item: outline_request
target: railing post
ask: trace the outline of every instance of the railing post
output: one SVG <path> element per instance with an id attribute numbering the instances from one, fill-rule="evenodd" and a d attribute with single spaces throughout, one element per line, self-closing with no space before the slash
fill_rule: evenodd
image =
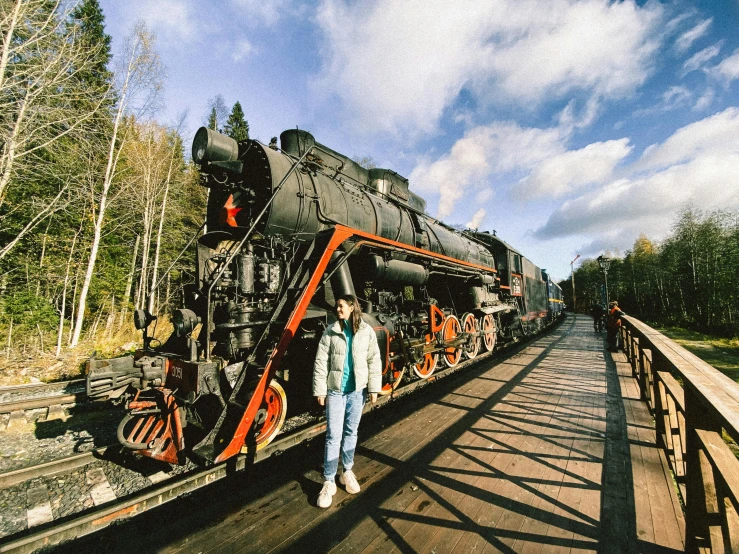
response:
<path id="1" fill-rule="evenodd" d="M 641 398 L 649 404 L 650 400 L 648 386 L 650 374 L 654 375 L 653 358 L 651 354 L 651 350 L 646 348 L 641 347 L 639 353 L 639 358 L 641 373 L 639 381 L 639 385 L 641 389 Z"/>
<path id="2" fill-rule="evenodd" d="M 651 404 L 647 402 L 648 406 L 651 410 L 655 421 L 656 433 L 656 439 L 657 445 L 666 451 L 669 460 L 670 454 L 666 438 L 669 431 L 666 427 L 664 415 L 665 406 L 663 406 L 662 389 L 661 391 L 659 376 L 659 368 L 655 368 L 654 363 L 651 368 L 652 380 L 654 384 L 652 391 L 653 395 Z"/>
<path id="3" fill-rule="evenodd" d="M 706 505 L 706 496 L 701 467 L 701 444 L 696 433 L 696 429 L 702 429 L 721 432 L 721 424 L 715 420 L 703 404 L 692 384 L 688 382 L 684 383 L 685 400 L 686 450 L 686 472 L 685 476 L 686 496 L 686 552 L 697 552 L 701 546 L 710 546 L 709 539 L 709 520 Z"/>

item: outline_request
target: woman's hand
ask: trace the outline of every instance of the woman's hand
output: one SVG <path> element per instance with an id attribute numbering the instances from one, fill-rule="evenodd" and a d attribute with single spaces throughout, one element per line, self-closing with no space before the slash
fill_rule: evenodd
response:
<path id="1" fill-rule="evenodd" d="M 375 404 L 377 400 L 378 394 L 376 393 L 369 393 L 370 402 L 373 404 Z"/>
<path id="2" fill-rule="evenodd" d="M 320 405 L 323 406 L 325 405 L 325 396 L 316 396 L 317 400 Z"/>

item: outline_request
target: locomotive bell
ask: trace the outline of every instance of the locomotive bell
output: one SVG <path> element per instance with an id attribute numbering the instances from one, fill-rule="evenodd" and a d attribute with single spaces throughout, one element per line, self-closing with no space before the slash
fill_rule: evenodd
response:
<path id="1" fill-rule="evenodd" d="M 197 164 L 202 164 L 205 162 L 232 162 L 238 160 L 238 143 L 232 138 L 206 127 L 202 127 L 197 131 L 193 140 L 192 149 L 192 159 Z"/>

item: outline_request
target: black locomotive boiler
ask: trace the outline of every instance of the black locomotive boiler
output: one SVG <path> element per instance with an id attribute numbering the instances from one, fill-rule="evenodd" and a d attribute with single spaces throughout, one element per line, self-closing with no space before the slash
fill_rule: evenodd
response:
<path id="1" fill-rule="evenodd" d="M 217 463 L 244 451 L 256 451 L 277 436 L 286 416 L 316 409 L 311 394 L 312 364 L 320 335 L 333 318 L 334 299 L 347 293 L 359 296 L 366 321 L 375 329 L 383 355 L 383 394 L 388 394 L 408 380 L 428 379 L 440 365 L 450 367 L 495 348 L 497 341 L 509 341 L 538 330 L 562 313 L 561 290 L 544 272 L 493 233 L 457 230 L 425 214 L 425 201 L 411 191 L 407 180 L 389 169 L 367 169 L 318 142 L 307 131 L 289 130 L 280 135 L 281 148 L 251 140 L 240 142 L 202 127 L 193 139 L 192 158 L 201 169 L 202 185 L 209 188 L 206 230 L 197 243 L 197 282 L 187 287 L 185 305 L 171 315 L 175 330 L 166 342 L 155 347 L 146 330 L 153 318 L 145 311 L 135 312 L 136 326 L 144 331 L 144 346 L 132 356 L 88 362 L 87 393 L 95 397 L 126 389 L 128 413 L 119 426 L 118 437 L 122 445 L 152 458 L 171 463 L 183 463 L 186 454 L 205 463 Z"/>

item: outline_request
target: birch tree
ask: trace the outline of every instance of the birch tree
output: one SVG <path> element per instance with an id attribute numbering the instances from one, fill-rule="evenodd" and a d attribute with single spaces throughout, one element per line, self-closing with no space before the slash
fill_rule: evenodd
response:
<path id="1" fill-rule="evenodd" d="M 126 44 L 120 68 L 117 72 L 118 87 L 117 94 L 117 103 L 111 132 L 107 142 L 107 152 L 105 168 L 100 180 L 100 185 L 92 213 L 93 225 L 93 233 L 87 265 L 77 305 L 75 324 L 70 346 L 75 347 L 79 342 L 84 324 L 87 299 L 90 287 L 94 274 L 110 197 L 122 148 L 127 139 L 126 133 L 120 133 L 121 129 L 127 127 L 123 125 L 125 115 L 129 113 L 145 114 L 154 107 L 161 86 L 162 66 L 154 48 L 155 38 L 141 22 L 134 29 Z"/>
<path id="2" fill-rule="evenodd" d="M 97 66 L 106 44 L 86 45 L 80 38 L 81 28 L 69 23 L 71 8 L 63 9 L 60 0 L 53 2 L 46 0 L 16 0 L 0 3 L 3 34 L 3 42 L 0 54 L 0 189 L 0 205 L 5 201 L 9 187 L 19 182 L 13 178 L 22 170 L 44 174 L 47 164 L 41 154 L 54 146 L 64 137 L 71 135 L 85 136 L 79 131 L 95 117 L 110 91 L 103 88 L 109 85 L 104 83 L 82 85 L 80 76 Z"/>

